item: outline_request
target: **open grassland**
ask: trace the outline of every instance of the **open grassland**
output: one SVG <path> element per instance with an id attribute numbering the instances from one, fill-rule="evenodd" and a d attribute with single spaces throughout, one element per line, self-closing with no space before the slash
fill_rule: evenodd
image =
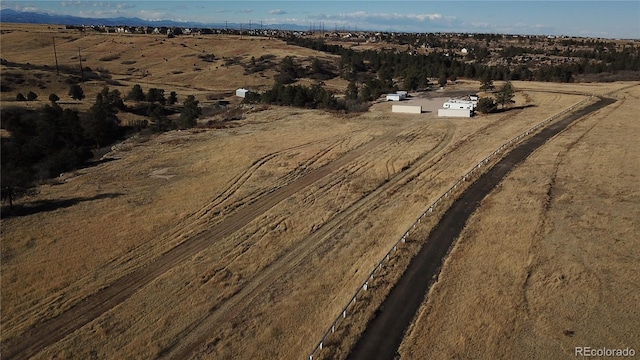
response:
<path id="1" fill-rule="evenodd" d="M 400 351 L 402 358 L 414 359 L 487 358 L 566 358 L 574 356 L 575 347 L 622 349 L 629 348 L 638 349 L 640 338 L 637 329 L 640 319 L 637 305 L 640 300 L 638 253 L 640 234 L 640 195 L 638 185 L 640 177 L 640 148 L 635 137 L 640 128 L 637 118 L 640 88 L 636 86 L 616 94 L 618 102 L 578 122 L 537 151 L 510 174 L 496 190 L 484 200 L 482 206 L 470 220 L 445 263 L 438 281 L 432 288 L 405 339 Z"/>
<path id="2" fill-rule="evenodd" d="M 537 106 L 473 119 L 441 120 L 429 115 L 413 116 L 389 114 L 389 103 L 377 104 L 368 114 L 344 120 L 321 112 L 275 108 L 248 115 L 243 127 L 199 132 L 171 132 L 147 141 L 130 140 L 116 147 L 102 164 L 63 175 L 58 184 L 43 186 L 39 195 L 28 202 L 47 202 L 46 211 L 2 220 L 3 339 L 11 339 L 42 320 L 56 316 L 126 274 L 153 261 L 173 247 L 227 220 L 274 189 L 290 186 L 303 175 L 369 146 L 364 152 L 305 188 L 301 188 L 273 207 L 264 209 L 242 229 L 224 238 L 210 238 L 210 245 L 140 288 L 131 297 L 41 353 L 43 357 L 60 355 L 83 358 L 93 353 L 111 357 L 171 357 L 194 353 L 211 358 L 269 356 L 294 359 L 305 355 L 377 261 L 425 207 L 471 167 L 504 142 L 559 110 L 578 102 L 584 96 L 537 92 L 520 94 L 520 99 Z"/>
<path id="3" fill-rule="evenodd" d="M 170 91 L 175 91 L 180 99 L 192 95 L 205 104 L 211 96 L 230 95 L 238 88 L 244 87 L 257 91 L 271 88 L 276 67 L 285 56 L 293 56 L 301 66 L 309 66 L 313 57 L 328 63 L 337 63 L 340 57 L 308 49 L 289 45 L 281 40 L 264 37 L 243 37 L 231 35 L 192 35 L 169 38 L 165 35 L 145 35 L 113 34 L 60 29 L 54 27 L 13 24 L 2 24 L 1 46 L 3 59 L 19 66 L 3 66 L 2 70 L 4 79 L 11 79 L 17 75 L 22 79 L 9 91 L 3 91 L 1 98 L 3 102 L 12 103 L 20 90 L 25 94 L 31 90 L 40 96 L 33 106 L 45 104 L 50 93 L 56 93 L 61 100 L 82 109 L 88 102 L 75 102 L 67 94 L 70 85 L 63 80 L 69 74 L 80 77 L 80 54 L 83 68 L 88 68 L 94 73 L 110 78 L 110 89 L 119 89 L 124 96 L 133 84 L 140 84 L 145 91 L 152 87 L 164 89 L 167 96 Z M 104 84 L 104 81 L 90 81 L 82 85 L 88 99 L 93 100 Z M 261 56 L 266 67 L 264 71 L 252 73 L 245 72 L 253 57 L 260 63 Z M 347 84 L 343 79 L 326 80 L 326 86 L 335 91 L 343 91 Z M 54 37 L 62 77 L 55 76 Z"/>
<path id="4" fill-rule="evenodd" d="M 55 181 L 41 187 L 38 195 L 21 201 L 22 215 L 2 219 L 1 266 L 2 337 L 3 355 L 24 332 L 75 309 L 90 319 L 35 354 L 34 358 L 304 358 L 384 254 L 423 210 L 479 161 L 520 132 L 584 99 L 586 94 L 600 94 L 626 87 L 627 83 L 572 85 L 544 84 L 517 83 L 516 109 L 469 119 L 438 119 L 433 113 L 417 115 L 390 114 L 391 103 L 377 103 L 365 114 L 348 117 L 317 111 L 275 107 L 256 108 L 231 128 L 214 130 L 173 131 L 154 137 L 135 137 L 115 146 L 98 165 L 63 174 Z M 240 86 L 270 87 L 270 73 L 244 75 L 244 67 L 225 63 L 224 58 L 240 57 L 242 63 L 264 55 L 309 57 L 329 55 L 289 46 L 279 40 L 217 36 L 163 37 L 96 34 L 86 35 L 58 29 L 19 28 L 2 34 L 2 58 L 12 62 L 42 67 L 36 70 L 3 67 L 3 72 L 42 73 L 45 89 L 65 97 L 68 85 L 53 78 L 50 41 L 55 33 L 60 59 L 75 65 L 78 47 L 82 48 L 83 64 L 92 68 L 105 67 L 123 94 L 135 83 L 198 96 L 202 101 L 211 93 L 229 92 Z M 102 303 L 104 311 L 92 312 L 85 303 L 116 284 L 129 294 L 121 300 Z M 90 100 L 105 82 L 94 80 L 83 85 Z M 345 338 L 355 340 L 365 321 L 347 326 Z M 3 106 L 10 104 L 17 91 L 27 92 L 29 87 L 19 87 L 2 95 Z M 150 278 L 125 277 L 150 268 L 161 268 Z M 456 90 L 476 91 L 478 82 L 460 82 Z M 637 104 L 637 89 L 616 112 Z M 219 59 L 211 62 L 198 58 L 203 52 Z M 171 257 L 172 249 L 188 249 L 179 257 Z M 606 131 L 594 138 L 606 145 Z M 400 274 L 400 268 L 390 268 L 389 277 Z M 335 347 L 337 356 L 344 355 L 344 348 Z M 87 107 L 86 102 L 74 103 L 80 108 Z"/>

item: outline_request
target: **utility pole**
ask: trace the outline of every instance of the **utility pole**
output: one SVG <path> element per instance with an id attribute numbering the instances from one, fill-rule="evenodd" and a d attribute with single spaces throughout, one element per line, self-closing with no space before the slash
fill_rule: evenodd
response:
<path id="1" fill-rule="evenodd" d="M 81 76 L 82 81 L 84 84 L 84 76 L 82 64 L 82 60 L 81 55 L 80 48 L 79 46 L 78 50 L 80 66 Z"/>
<path id="2" fill-rule="evenodd" d="M 53 37 L 53 45 L 55 60 L 56 68 L 56 72 L 58 76 L 59 74 L 59 68 L 58 64 L 57 53 L 55 43 L 55 37 Z"/>

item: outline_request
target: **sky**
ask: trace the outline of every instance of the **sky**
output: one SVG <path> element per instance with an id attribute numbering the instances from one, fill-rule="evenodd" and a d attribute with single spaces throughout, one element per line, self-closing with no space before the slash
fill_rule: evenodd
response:
<path id="1" fill-rule="evenodd" d="M 23 0 L 19 1 L 0 1 L 0 7 L 23 11 L 31 11 L 87 17 L 137 17 L 147 20 L 195 21 L 205 23 L 239 23 L 252 28 L 274 24 L 293 24 L 319 29 L 323 26 L 325 30 L 359 30 L 413 32 L 447 32 L 582 36 L 587 37 L 622 38 L 640 39 L 640 0 L 621 1 L 589 0 L 550 1 L 546 0 L 519 1 L 507 0 L 492 1 L 480 0 L 458 0 L 440 1 L 418 0 L 362 0 L 342 1 L 336 0 L 258 1 L 177 1 L 34 1 Z"/>

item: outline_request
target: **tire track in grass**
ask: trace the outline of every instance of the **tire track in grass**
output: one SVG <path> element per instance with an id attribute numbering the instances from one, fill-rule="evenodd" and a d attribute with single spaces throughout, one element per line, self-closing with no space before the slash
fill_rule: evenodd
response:
<path id="1" fill-rule="evenodd" d="M 221 222 L 214 225 L 208 230 L 180 243 L 145 265 L 120 278 L 77 303 L 59 315 L 36 324 L 18 336 L 2 341 L 2 354 L 5 359 L 26 359 L 35 355 L 47 347 L 63 339 L 67 336 L 128 299 L 138 290 L 151 282 L 156 278 L 179 264 L 190 259 L 194 255 L 213 244 L 218 240 L 233 234 L 283 200 L 312 184 L 393 138 L 410 125 L 408 124 L 394 129 L 388 133 L 374 139 L 346 153 L 329 163 L 306 173 L 293 181 L 266 194 L 231 214 Z"/>
<path id="2" fill-rule="evenodd" d="M 434 277 L 438 275 L 445 256 L 464 227 L 468 219 L 478 208 L 481 202 L 502 180 L 508 173 L 548 140 L 562 131 L 573 122 L 591 113 L 614 103 L 614 99 L 602 98 L 596 103 L 588 106 L 546 127 L 514 149 L 466 189 L 444 214 L 440 221 L 431 232 L 423 247 L 414 258 L 380 307 L 382 309 L 370 323 L 348 356 L 349 359 L 394 359 L 407 329 L 423 301 Z"/>
<path id="3" fill-rule="evenodd" d="M 241 313 L 249 304 L 275 281 L 288 272 L 322 245 L 336 231 L 342 226 L 350 223 L 376 205 L 380 199 L 386 199 L 385 193 L 393 192 L 395 188 L 405 185 L 408 179 L 417 177 L 415 173 L 425 171 L 429 167 L 418 166 L 428 163 L 432 158 L 449 144 L 453 136 L 455 127 L 452 123 L 447 129 L 446 133 L 436 146 L 423 154 L 410 169 L 395 174 L 390 181 L 385 182 L 376 189 L 349 206 L 344 210 L 339 212 L 311 234 L 261 271 L 255 276 L 239 291 L 196 324 L 192 324 L 185 332 L 185 338 L 176 339 L 160 353 L 160 358 L 173 359 L 187 359 L 191 357 L 207 344 L 211 337 L 210 329 L 214 329 L 216 325 L 230 321 Z M 396 136 L 387 136 L 384 141 L 393 143 Z"/>

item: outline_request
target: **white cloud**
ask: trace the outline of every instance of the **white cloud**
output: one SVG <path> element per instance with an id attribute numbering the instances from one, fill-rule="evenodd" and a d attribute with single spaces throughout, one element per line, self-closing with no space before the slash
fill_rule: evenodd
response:
<path id="1" fill-rule="evenodd" d="M 137 16 L 145 20 L 163 20 L 170 19 L 171 17 L 167 15 L 167 13 L 159 11 L 143 10 L 139 11 Z"/>
<path id="2" fill-rule="evenodd" d="M 415 15 L 411 14 L 406 16 L 408 17 L 406 18 L 412 19 L 414 18 L 421 21 L 430 20 L 439 20 L 443 18 L 443 14 L 419 14 Z"/>
<path id="3" fill-rule="evenodd" d="M 280 9 L 276 9 L 269 11 L 269 14 L 274 15 L 281 15 L 286 14 L 286 12 Z"/>
<path id="4" fill-rule="evenodd" d="M 457 19 L 454 17 L 446 17 L 443 15 L 438 13 L 428 14 L 411 14 L 389 13 L 373 13 L 371 14 L 364 11 L 358 11 L 358 12 L 335 14 L 328 15 L 326 14 L 322 14 L 309 16 L 310 18 L 319 20 L 336 21 L 356 21 L 365 22 L 373 24 L 386 23 L 393 22 L 394 25 L 402 22 L 417 22 L 421 23 L 437 21 L 453 21 Z"/>
<path id="5" fill-rule="evenodd" d="M 66 7 L 75 7 L 82 6 L 86 4 L 81 1 L 63 1 L 59 3 L 63 8 Z"/>
<path id="6" fill-rule="evenodd" d="M 9 8 L 16 11 L 25 12 L 33 12 L 40 13 L 47 12 L 47 11 L 37 7 L 28 5 L 26 6 L 21 5 L 17 4 L 13 4 L 13 6 L 5 5 L 7 4 L 3 4 L 2 8 Z"/>
<path id="7" fill-rule="evenodd" d="M 369 13 L 365 11 L 356 11 L 358 12 L 335 14 L 328 14 L 310 15 L 309 19 L 324 21 L 328 22 L 332 26 L 355 26 L 362 29 L 389 30 L 402 31 L 423 31 L 427 29 L 433 30 L 436 29 L 439 31 L 450 28 L 455 25 L 461 23 L 455 16 L 448 16 L 438 13 L 406 14 L 398 13 Z"/>
<path id="8" fill-rule="evenodd" d="M 131 9 L 136 8 L 136 5 L 135 5 L 128 3 L 120 3 L 119 5 L 118 3 L 116 7 L 119 9 Z"/>

